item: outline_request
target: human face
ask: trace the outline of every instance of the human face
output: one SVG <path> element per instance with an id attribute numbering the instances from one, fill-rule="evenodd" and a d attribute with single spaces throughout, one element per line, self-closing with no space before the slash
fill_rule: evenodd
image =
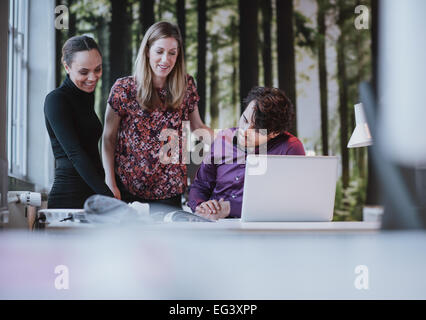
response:
<path id="1" fill-rule="evenodd" d="M 267 134 L 266 129 L 261 130 L 257 130 L 253 129 L 254 127 L 253 114 L 254 112 L 255 102 L 254 100 L 250 102 L 240 118 L 239 122 L 238 139 L 238 145 L 244 146 L 248 148 L 252 148 L 261 145 L 265 143 L 272 138 L 277 136 L 279 134 Z"/>
<path id="2" fill-rule="evenodd" d="M 158 84 L 162 87 L 167 77 L 175 66 L 178 55 L 178 43 L 176 39 L 171 37 L 169 38 L 165 38 L 159 39 L 153 43 L 149 50 L 148 56 L 150 65 L 152 70 L 154 74 L 154 83 Z"/>
<path id="3" fill-rule="evenodd" d="M 63 64 L 66 70 L 74 84 L 81 90 L 85 92 L 90 93 L 94 91 L 98 82 L 102 75 L 102 58 L 97 49 L 93 49 L 89 51 L 80 51 L 74 54 L 73 60 L 70 66 Z"/>

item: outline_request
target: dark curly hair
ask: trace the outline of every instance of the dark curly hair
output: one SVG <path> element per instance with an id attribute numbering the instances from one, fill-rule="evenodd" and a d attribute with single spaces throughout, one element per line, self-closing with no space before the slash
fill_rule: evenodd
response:
<path id="1" fill-rule="evenodd" d="M 258 87 L 253 87 L 244 100 L 245 109 L 251 101 L 255 101 L 252 118 L 251 120 L 254 125 L 254 129 L 266 129 L 268 133 L 283 133 L 291 129 L 295 116 L 294 106 L 290 100 L 282 90 L 276 88 Z"/>

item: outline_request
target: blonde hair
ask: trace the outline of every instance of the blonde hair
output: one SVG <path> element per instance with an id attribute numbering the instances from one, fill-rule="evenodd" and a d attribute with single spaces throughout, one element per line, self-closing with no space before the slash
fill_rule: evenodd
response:
<path id="1" fill-rule="evenodd" d="M 143 39 L 136 59 L 134 76 L 136 81 L 137 89 L 137 100 L 143 108 L 152 111 L 159 105 L 160 101 L 158 94 L 153 83 L 153 72 L 150 65 L 148 55 L 151 47 L 155 41 L 165 38 L 174 38 L 178 44 L 178 55 L 175 65 L 170 73 L 167 77 L 165 87 L 167 93 L 165 104 L 167 108 L 176 110 L 181 104 L 184 98 L 187 84 L 183 50 L 181 34 L 178 26 L 166 21 L 161 21 L 152 25 L 147 31 Z"/>

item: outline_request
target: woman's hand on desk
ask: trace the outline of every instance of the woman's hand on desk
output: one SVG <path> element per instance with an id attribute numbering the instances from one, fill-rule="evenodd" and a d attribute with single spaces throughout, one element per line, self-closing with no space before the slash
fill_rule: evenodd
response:
<path id="1" fill-rule="evenodd" d="M 230 213 L 230 202 L 228 201 L 224 201 L 224 199 L 220 199 L 219 201 L 215 200 L 209 200 L 200 204 L 196 209 L 197 214 L 207 218 L 210 219 L 216 220 L 226 218 Z"/>

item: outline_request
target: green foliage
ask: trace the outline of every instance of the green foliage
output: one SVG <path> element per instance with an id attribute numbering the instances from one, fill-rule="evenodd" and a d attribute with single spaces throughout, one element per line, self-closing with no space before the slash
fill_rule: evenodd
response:
<path id="1" fill-rule="evenodd" d="M 354 10 L 360 1 L 355 0 L 339 1 L 325 3 L 324 0 L 319 0 L 331 20 L 338 26 L 341 39 L 344 43 L 344 56 L 346 71 L 346 82 L 340 84 L 346 87 L 348 98 L 347 102 L 348 118 L 348 139 L 351 135 L 354 128 L 354 105 L 359 102 L 358 85 L 363 81 L 368 81 L 371 77 L 371 34 L 369 30 L 357 30 L 354 25 L 354 20 L 356 16 Z M 365 171 L 366 163 L 366 152 L 359 152 L 359 150 L 350 150 L 349 155 L 350 180 L 348 188 L 344 191 L 340 180 L 336 193 L 335 220 L 362 220 L 362 207 L 365 201 L 366 179 Z M 330 136 L 330 148 L 333 154 L 340 154 L 339 135 Z M 329 122 L 330 134 L 341 125 L 336 113 Z M 370 1 L 362 1 L 364 5 L 370 6 Z"/>
<path id="2" fill-rule="evenodd" d="M 97 28 L 104 27 L 108 24 L 111 19 L 111 6 L 110 1 L 106 0 L 97 0 L 95 1 L 82 0 L 78 1 L 74 1 L 73 5 L 71 6 L 70 11 L 76 14 L 76 23 L 77 21 L 76 29 L 78 30 L 78 34 L 89 33 L 93 34 Z"/>
<path id="3" fill-rule="evenodd" d="M 365 201 L 365 187 L 366 189 L 365 179 L 359 178 L 361 177 L 356 177 L 351 180 L 348 188 L 344 189 L 342 186 L 342 182 L 343 181 L 339 180 L 336 187 L 336 194 L 333 221 L 362 221 L 362 208 Z"/>
<path id="4" fill-rule="evenodd" d="M 310 50 L 315 51 L 316 49 L 316 38 L 317 34 L 316 30 L 308 25 L 311 21 L 305 16 L 301 13 L 295 10 L 294 13 L 295 35 L 295 41 L 297 46 L 309 48 Z"/>

